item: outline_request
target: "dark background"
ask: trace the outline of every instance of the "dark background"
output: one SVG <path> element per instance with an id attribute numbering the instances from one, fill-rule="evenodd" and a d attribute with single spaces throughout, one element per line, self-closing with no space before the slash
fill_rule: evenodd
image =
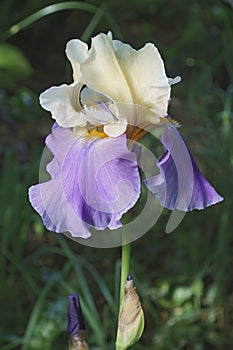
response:
<path id="1" fill-rule="evenodd" d="M 63 2 L 63 11 L 56 12 L 59 4 L 49 8 L 52 14 L 46 16 L 44 12 L 37 14 L 38 10 L 55 3 L 48 0 L 32 1 L 0 0 L 0 160 L 1 167 L 0 188 L 1 239 L 0 274 L 1 279 L 0 296 L 1 307 L 0 318 L 1 350 L 13 349 L 32 350 L 65 349 L 67 345 L 66 324 L 67 295 L 76 291 L 80 293 L 89 336 L 89 343 L 92 350 L 103 349 L 114 349 L 120 265 L 120 249 L 95 249 L 80 245 L 45 230 L 39 217 L 28 203 L 27 190 L 30 185 L 37 183 L 39 164 L 45 136 L 49 133 L 52 121 L 48 114 L 38 104 L 38 94 L 50 86 L 71 82 L 71 70 L 64 53 L 66 42 L 72 38 L 80 38 L 90 43 L 90 37 L 102 32 L 112 31 L 115 37 L 139 49 L 147 42 L 153 42 L 159 49 L 165 62 L 168 77 L 182 75 L 182 82 L 173 87 L 169 113 L 183 125 L 181 131 L 205 176 L 225 198 L 224 202 L 201 212 L 197 211 L 187 214 L 173 234 L 165 234 L 165 226 L 170 212 L 165 210 L 153 229 L 132 245 L 132 271 L 144 308 L 146 319 L 146 326 L 142 340 L 131 349 L 186 350 L 230 349 L 233 345 L 232 331 L 233 323 L 232 259 L 232 215 L 233 163 L 232 121 L 233 63 L 233 1 L 136 0 L 118 1 Z M 83 9 L 66 9 L 71 6 Z"/>

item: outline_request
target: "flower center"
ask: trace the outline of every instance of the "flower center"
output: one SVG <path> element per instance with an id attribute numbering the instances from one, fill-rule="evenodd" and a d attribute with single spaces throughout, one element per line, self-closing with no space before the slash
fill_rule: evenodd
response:
<path id="1" fill-rule="evenodd" d="M 126 133 L 127 138 L 133 141 L 138 141 L 147 134 L 148 130 L 145 130 L 144 128 L 128 126 Z M 103 138 L 109 137 L 104 131 L 103 126 L 98 126 L 89 130 L 86 136 L 88 137 Z"/>
<path id="2" fill-rule="evenodd" d="M 88 136 L 90 136 L 100 138 L 105 138 L 109 136 L 106 134 L 105 133 L 103 130 L 103 126 L 99 126 L 97 127 L 96 127 L 88 131 Z"/>
<path id="3" fill-rule="evenodd" d="M 142 138 L 150 131 L 155 127 L 151 124 L 145 123 L 143 123 L 139 126 L 128 125 L 126 132 L 127 138 L 133 141 L 138 141 Z"/>
<path id="4" fill-rule="evenodd" d="M 139 127 L 140 128 L 136 128 L 136 129 L 132 134 L 130 138 L 131 140 L 138 141 L 144 136 L 146 135 L 148 131 L 144 129 Z"/>

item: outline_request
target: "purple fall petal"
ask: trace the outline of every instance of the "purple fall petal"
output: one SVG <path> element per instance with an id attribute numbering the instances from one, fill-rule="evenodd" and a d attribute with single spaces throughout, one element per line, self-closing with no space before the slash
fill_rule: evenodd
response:
<path id="1" fill-rule="evenodd" d="M 125 135 L 115 138 L 108 138 L 96 139 L 77 137 L 71 129 L 67 129 L 56 127 L 46 139 L 46 144 L 53 154 L 55 158 L 48 164 L 47 169 L 52 178 L 50 181 L 31 187 L 29 191 L 29 197 L 32 205 L 41 216 L 45 225 L 50 231 L 61 232 L 69 231 L 72 236 L 86 238 L 90 236 L 90 226 L 100 230 L 106 228 L 115 229 L 121 226 L 120 220 L 121 216 L 135 204 L 140 194 L 140 179 L 137 164 L 136 154 L 128 150 Z"/>
<path id="2" fill-rule="evenodd" d="M 176 209 L 183 211 L 191 211 L 198 208 L 200 210 L 217 203 L 223 200 L 223 199 L 215 190 L 205 178 L 200 171 L 191 153 L 186 144 L 177 130 L 174 126 L 169 124 L 165 126 L 161 141 L 165 147 L 166 153 L 158 160 L 157 165 L 160 170 L 160 174 L 145 180 L 145 183 L 148 188 L 156 197 L 163 206 L 171 210 Z"/>

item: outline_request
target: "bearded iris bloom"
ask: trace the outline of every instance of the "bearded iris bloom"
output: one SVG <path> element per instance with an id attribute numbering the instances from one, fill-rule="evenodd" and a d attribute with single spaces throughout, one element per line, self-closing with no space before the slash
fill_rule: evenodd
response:
<path id="1" fill-rule="evenodd" d="M 138 163 L 138 153 L 135 147 L 129 145 L 128 139 L 136 141 L 142 137 L 148 129 L 163 126 L 163 132 L 160 140 L 164 146 L 164 155 L 153 165 L 159 169 L 160 173 L 145 180 L 145 184 L 163 206 L 171 210 L 176 209 L 186 211 L 201 209 L 219 202 L 223 199 L 202 175 L 190 152 L 175 125 L 167 114 L 172 84 L 180 80 L 179 78 L 171 79 L 167 78 L 162 58 L 154 44 L 147 44 L 138 51 L 126 44 L 112 39 L 112 33 L 98 35 L 92 39 L 91 49 L 80 40 L 69 40 L 66 49 L 66 54 L 73 68 L 73 84 L 52 87 L 41 94 L 40 101 L 43 108 L 50 112 L 55 122 L 51 133 L 46 139 L 46 145 L 55 157 L 47 166 L 47 170 L 51 177 L 49 181 L 32 186 L 29 191 L 30 203 L 41 216 L 45 225 L 49 230 L 61 233 L 67 231 L 74 237 L 88 238 L 91 234 L 90 230 L 91 226 L 98 230 L 120 228 L 122 215 L 135 205 L 139 198 L 141 190 L 141 184 Z M 186 175 L 187 166 L 184 160 L 184 152 L 189 159 L 189 171 Z M 182 180 L 180 184 L 180 173 Z"/>

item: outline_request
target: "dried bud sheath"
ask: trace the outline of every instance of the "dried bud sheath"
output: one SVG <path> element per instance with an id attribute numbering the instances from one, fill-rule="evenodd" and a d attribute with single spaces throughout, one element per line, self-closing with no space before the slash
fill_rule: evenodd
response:
<path id="1" fill-rule="evenodd" d="M 125 286 L 125 292 L 122 304 L 118 322 L 118 327 L 116 345 L 116 350 L 124 350 L 137 342 L 140 338 L 143 332 L 144 328 L 144 316 L 142 307 L 138 296 L 131 276 L 128 276 Z"/>
<path id="2" fill-rule="evenodd" d="M 69 350 L 89 350 L 89 348 L 86 342 L 86 331 L 80 331 L 78 332 L 73 334 L 69 336 Z"/>

